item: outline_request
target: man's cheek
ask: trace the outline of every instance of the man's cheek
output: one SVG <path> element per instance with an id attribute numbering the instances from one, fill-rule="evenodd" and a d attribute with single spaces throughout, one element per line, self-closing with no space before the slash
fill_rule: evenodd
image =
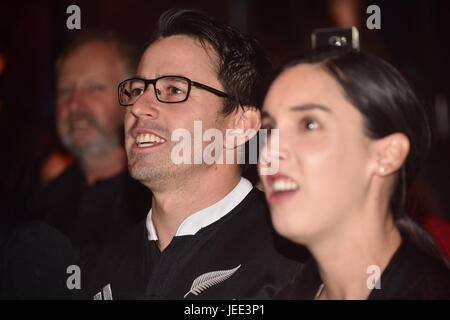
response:
<path id="1" fill-rule="evenodd" d="M 131 136 L 131 131 L 132 123 L 129 121 L 130 120 L 125 118 L 124 121 L 124 126 L 123 130 L 124 130 L 125 141 L 129 141 L 128 140 Z"/>
<path id="2" fill-rule="evenodd" d="M 68 130 L 68 127 L 67 114 L 57 114 L 57 128 L 60 132 L 64 132 Z"/>
<path id="3" fill-rule="evenodd" d="M 56 115 L 57 121 L 62 121 L 67 114 L 67 108 L 66 108 L 62 105 L 59 103 L 58 102 L 56 109 Z"/>

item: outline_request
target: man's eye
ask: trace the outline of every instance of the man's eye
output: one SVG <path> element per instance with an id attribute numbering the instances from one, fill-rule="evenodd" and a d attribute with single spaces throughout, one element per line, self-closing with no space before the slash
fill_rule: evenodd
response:
<path id="1" fill-rule="evenodd" d="M 106 89 L 104 85 L 100 84 L 93 84 L 90 88 L 91 91 L 96 92 L 101 92 L 105 90 Z"/>
<path id="2" fill-rule="evenodd" d="M 67 88 L 59 88 L 58 90 L 58 94 L 61 95 L 69 94 L 71 92 L 71 88 L 65 87 Z"/>
<path id="3" fill-rule="evenodd" d="M 184 94 L 184 91 L 181 89 L 174 86 L 172 86 L 168 88 L 168 90 L 169 94 L 173 95 Z"/>
<path id="4" fill-rule="evenodd" d="M 131 96 L 136 97 L 136 96 L 140 96 L 143 92 L 143 89 L 141 88 L 133 88 L 135 89 L 131 89 Z"/>

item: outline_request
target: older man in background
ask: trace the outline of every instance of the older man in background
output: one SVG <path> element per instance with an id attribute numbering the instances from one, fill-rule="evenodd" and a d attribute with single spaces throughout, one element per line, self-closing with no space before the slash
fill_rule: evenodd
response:
<path id="1" fill-rule="evenodd" d="M 145 216 L 151 205 L 151 193 L 138 182 L 132 179 L 128 174 L 126 156 L 123 145 L 123 122 L 124 110 L 117 103 L 117 85 L 121 80 L 135 73 L 136 59 L 134 49 L 109 33 L 84 33 L 75 38 L 63 51 L 57 62 L 57 105 L 56 114 L 58 134 L 65 148 L 74 155 L 75 161 L 66 171 L 33 196 L 30 207 L 31 211 L 67 236 L 76 250 L 91 248 L 117 236 Z"/>

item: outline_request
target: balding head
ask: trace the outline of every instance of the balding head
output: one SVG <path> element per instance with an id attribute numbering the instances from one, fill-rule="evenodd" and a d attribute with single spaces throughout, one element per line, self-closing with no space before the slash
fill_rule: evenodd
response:
<path id="1" fill-rule="evenodd" d="M 58 132 L 65 147 L 82 160 L 88 154 L 104 154 L 121 143 L 121 135 L 123 123 L 123 108 L 117 103 L 117 84 L 129 76 L 130 70 L 121 53 L 120 48 L 116 42 L 103 39 L 91 39 L 87 41 L 79 42 L 68 51 L 63 54 L 59 62 L 57 85 L 57 122 Z"/>

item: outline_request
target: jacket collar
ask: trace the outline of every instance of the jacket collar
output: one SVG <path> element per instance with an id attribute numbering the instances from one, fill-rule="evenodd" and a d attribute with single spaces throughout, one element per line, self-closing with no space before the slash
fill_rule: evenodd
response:
<path id="1" fill-rule="evenodd" d="M 217 221 L 228 213 L 238 205 L 249 193 L 253 189 L 251 182 L 242 177 L 234 189 L 223 198 L 210 206 L 194 213 L 187 217 L 180 225 L 175 235 L 176 236 L 194 235 L 201 229 Z M 148 236 L 148 240 L 152 241 L 157 241 L 158 239 L 156 231 L 152 219 L 152 209 L 150 209 L 146 219 L 146 225 Z"/>

